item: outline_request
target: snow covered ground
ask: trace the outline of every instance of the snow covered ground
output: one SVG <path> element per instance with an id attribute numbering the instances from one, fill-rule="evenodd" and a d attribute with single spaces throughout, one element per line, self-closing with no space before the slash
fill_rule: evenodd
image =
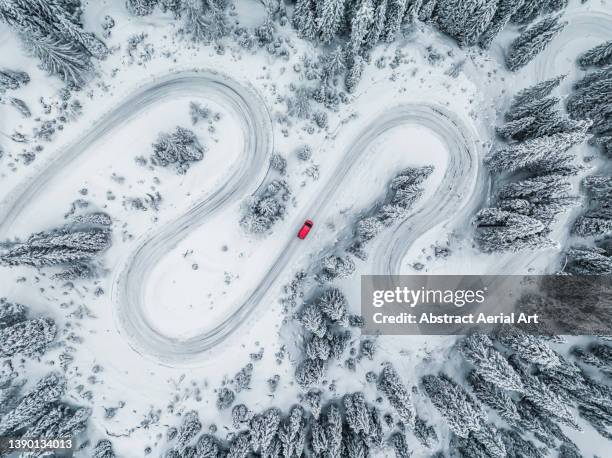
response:
<path id="1" fill-rule="evenodd" d="M 213 423 L 220 429 L 231 426 L 231 410 L 217 411 L 217 390 L 263 348 L 263 358 L 254 360 L 252 389 L 238 393 L 237 399 L 256 411 L 272 406 L 287 409 L 302 392 L 293 380 L 294 364 L 291 353 L 279 364 L 275 355 L 283 346 L 292 347 L 295 335 L 279 301 L 283 286 L 332 246 L 350 235 L 355 219 L 383 196 L 389 179 L 406 167 L 433 165 L 435 170 L 425 183 L 425 190 L 406 222 L 386 230 L 369 247 L 370 259 L 358 262 L 356 275 L 340 283 L 354 312 L 359 313 L 359 274 L 419 272 L 414 263 L 421 263 L 424 273 L 521 273 L 546 271 L 559 253 L 558 247 L 531 255 L 484 255 L 475 249 L 470 238 L 472 216 L 485 202 L 489 183 L 481 161 L 489 149 L 496 120 L 516 90 L 561 73 L 570 73 L 561 90 L 566 95 L 578 74 L 573 62 L 577 53 L 611 37 L 612 3 L 603 1 L 572 2 L 565 15 L 570 26 L 524 70 L 512 75 L 499 65 L 511 32 L 504 32 L 490 55 L 473 49 L 466 51 L 421 23 L 400 42 L 374 50 L 371 62 L 384 61 L 383 69 L 369 64 L 352 102 L 329 114 L 329 127 L 308 130 L 306 121 L 283 119 L 285 101 L 303 55 L 314 56 L 313 46 L 297 38 L 289 60 L 276 59 L 261 51 L 247 52 L 232 44 L 221 55 L 210 46 L 196 46 L 176 36 L 178 24 L 159 12 L 141 19 L 127 14 L 121 2 L 89 2 L 85 9 L 85 26 L 99 33 L 101 18 L 109 14 L 117 22 L 107 43 L 116 49 L 99 67 L 99 77 L 79 95 L 84 113 L 48 144 L 27 167 L 18 156 L 23 146 L 2 137 L 0 235 L 4 240 L 59 226 L 75 200 L 89 200 L 92 209 L 106 211 L 113 217 L 114 245 L 104 256 L 105 276 L 92 282 L 59 283 L 34 269 L 0 267 L 1 294 L 73 327 L 81 339 L 68 370 L 71 400 L 94 408 L 90 424 L 93 440 L 109 435 L 119 456 L 140 456 L 147 445 L 162 453 L 166 426 L 176 424 L 175 414 L 197 409 L 205 429 Z M 248 234 L 239 224 L 244 201 L 270 180 L 269 157 L 280 152 L 289 162 L 284 178 L 293 190 L 287 214 L 266 237 Z M 408 383 L 417 383 L 423 361 L 436 361 L 451 345 L 453 337 L 382 337 L 378 340 L 380 357 L 393 361 Z M 159 135 L 178 126 L 192 128 L 207 150 L 203 160 L 193 163 L 185 175 L 137 160 L 151 155 L 151 145 Z M 39 97 L 53 98 L 62 84 L 36 68 L 36 60 L 10 50 L 19 48 L 18 39 L 1 23 L 2 65 L 25 70 L 33 77 L 30 85 L 13 92 L 33 109 L 35 119 L 41 110 Z M 338 393 L 367 389 L 363 375 L 380 363 L 367 361 L 349 376 L 340 363 L 329 372 Z M 7 106 L 0 106 L 0 132 L 27 131 L 35 124 Z M 266 13 L 257 1 L 238 2 L 237 15 L 247 27 L 262 23 Z M 584 452 L 606 456 L 606 447 L 588 432 L 573 438 Z M 205 105 L 220 118 L 191 123 L 189 102 Z M 126 40 L 136 33 L 145 33 L 143 44 L 153 45 L 144 55 L 140 47 L 129 55 Z M 295 233 L 306 218 L 315 219 L 314 229 L 305 241 L 296 240 Z M 62 348 L 52 351 L 30 370 L 44 372 Z M 313 146 L 313 157 L 306 162 L 297 158 L 296 152 L 304 143 Z M 446 259 L 435 258 L 432 247 L 449 245 L 452 255 Z M 276 373 L 281 377 L 278 388 L 272 393 L 266 380 Z M 86 306 L 91 316 L 80 319 L 68 315 Z M 94 393 L 91 400 L 83 399 L 79 384 Z M 557 237 L 564 242 L 568 231 L 561 222 Z M 402 54 L 400 66 L 390 68 L 397 51 Z M 106 409 L 119 406 L 116 415 L 109 419 Z M 92 367 L 104 368 L 91 382 Z M 132 203 L 138 198 L 146 204 L 139 208 Z"/>

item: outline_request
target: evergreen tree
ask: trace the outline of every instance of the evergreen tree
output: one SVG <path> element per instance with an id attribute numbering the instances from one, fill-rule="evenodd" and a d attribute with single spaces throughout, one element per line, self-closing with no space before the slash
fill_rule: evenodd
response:
<path id="1" fill-rule="evenodd" d="M 414 422 L 414 409 L 410 397 L 410 393 L 391 364 L 386 364 L 383 368 L 379 377 L 377 387 L 386 397 L 390 404 L 396 411 L 401 419 L 405 424 L 410 425 Z"/>
<path id="2" fill-rule="evenodd" d="M 553 161 L 559 157 L 573 146 L 585 140 L 588 124 L 580 124 L 580 129 L 567 132 L 563 132 L 533 139 L 520 143 L 512 144 L 496 150 L 491 153 L 485 158 L 485 162 L 493 172 L 514 171 L 520 169 L 536 166 L 541 166 L 542 161 Z"/>
<path id="3" fill-rule="evenodd" d="M 494 384 L 486 380 L 477 371 L 471 371 L 467 379 L 476 396 L 483 404 L 492 409 L 511 426 L 517 425 L 520 419 L 516 405 L 510 396 L 503 390 L 499 388 Z"/>
<path id="4" fill-rule="evenodd" d="M 587 51 L 579 56 L 578 61 L 579 65 L 583 68 L 591 66 L 596 66 L 601 67 L 612 64 L 612 39 L 599 45 Z"/>
<path id="5" fill-rule="evenodd" d="M 326 282 L 330 282 L 337 278 L 339 279 L 346 278 L 353 274 L 355 267 L 354 261 L 349 256 L 341 257 L 334 255 L 330 255 L 322 260 L 320 279 Z"/>
<path id="6" fill-rule="evenodd" d="M 563 271 L 575 275 L 608 275 L 612 274 L 612 257 L 603 249 L 595 247 L 584 247 L 579 246 L 571 247 L 566 253 L 566 265 Z"/>
<path id="7" fill-rule="evenodd" d="M 304 417 L 304 409 L 300 406 L 295 406 L 291 408 L 288 419 L 282 423 L 278 433 L 278 436 L 282 445 L 283 457 L 291 458 L 292 457 L 301 457 L 303 454 L 306 436 L 306 421 Z"/>
<path id="8" fill-rule="evenodd" d="M 317 6 L 317 17 L 316 22 L 319 32 L 321 41 L 324 43 L 330 43 L 335 38 L 339 31 L 345 14 L 345 4 L 346 0 L 320 0 Z"/>
<path id="9" fill-rule="evenodd" d="M 0 72 L 0 93 L 3 93 L 4 91 L 17 89 L 29 83 L 30 77 L 27 72 L 22 71 L 18 71 L 6 69 L 2 69 Z"/>
<path id="10" fill-rule="evenodd" d="M 331 353 L 331 349 L 330 340 L 326 337 L 319 337 L 315 335 L 307 342 L 306 349 L 306 355 L 311 359 L 319 359 L 323 361 L 327 361 L 330 357 Z"/>
<path id="11" fill-rule="evenodd" d="M 460 437 L 467 438 L 471 431 L 477 431 L 481 429 L 486 418 L 486 414 L 476 400 L 469 395 L 462 387 L 445 375 L 425 375 L 421 380 L 424 388 L 432 403 L 446 420 L 451 431 Z"/>
<path id="12" fill-rule="evenodd" d="M 476 366 L 476 372 L 485 380 L 499 387 L 507 390 L 522 391 L 523 387 L 520 377 L 515 372 L 504 357 L 493 347 L 493 343 L 486 335 L 480 334 L 474 334 L 463 340 L 459 348 L 461 352 L 467 360 Z"/>
<path id="13" fill-rule="evenodd" d="M 350 93 L 354 92 L 358 84 L 361 79 L 363 71 L 365 65 L 363 59 L 360 55 L 355 55 L 350 59 L 347 70 L 345 78 L 345 84 L 346 90 Z"/>
<path id="14" fill-rule="evenodd" d="M 48 345 L 54 340 L 57 333 L 57 329 L 53 320 L 49 319 L 32 319 L 19 322 L 7 327 L 0 329 L 0 358 L 8 358 L 15 355 L 34 356 L 40 355 L 45 352 Z"/>
<path id="15" fill-rule="evenodd" d="M 259 452 L 264 455 L 270 450 L 279 427 L 280 421 L 280 410 L 273 408 L 271 408 L 261 414 L 254 416 L 250 424 L 252 448 L 254 452 Z"/>
<path id="16" fill-rule="evenodd" d="M 2 435 L 19 430 L 32 424 L 41 418 L 47 412 L 48 408 L 58 401 L 65 392 L 66 382 L 64 378 L 58 373 L 52 372 L 38 381 L 36 385 L 25 395 L 13 409 L 4 415 L 0 422 L 0 434 Z"/>
<path id="17" fill-rule="evenodd" d="M 543 339 L 525 333 L 518 328 L 513 326 L 504 326 L 499 331 L 495 337 L 501 344 L 515 351 L 523 359 L 529 362 L 537 364 L 544 367 L 552 367 L 560 364 L 560 360 L 558 356 Z"/>
<path id="18" fill-rule="evenodd" d="M 511 17 L 514 15 L 523 4 L 525 0 L 499 0 L 494 14 L 491 21 L 479 38 L 478 43 L 483 49 L 489 49 L 493 40 L 509 22 Z"/>
<path id="19" fill-rule="evenodd" d="M 178 431 L 176 448 L 179 453 L 183 453 L 187 448 L 193 439 L 198 435 L 202 428 L 202 424 L 196 411 L 189 411 L 184 416 L 183 421 Z"/>
<path id="20" fill-rule="evenodd" d="M 354 14 L 351 21 L 351 26 L 349 47 L 353 56 L 358 55 L 361 51 L 368 33 L 374 20 L 374 12 L 371 0 L 361 0 L 359 7 Z"/>
<path id="21" fill-rule="evenodd" d="M 400 31 L 402 20 L 406 11 L 408 0 L 388 0 L 386 11 L 386 18 L 384 30 L 382 34 L 382 39 L 389 43 L 396 39 Z"/>
<path id="22" fill-rule="evenodd" d="M 180 127 L 176 127 L 175 131 L 171 133 L 163 133 L 159 135 L 157 140 L 153 145 L 153 153 L 151 156 L 151 162 L 155 165 L 166 167 L 172 164 L 176 167 L 178 172 L 182 174 L 186 172 L 191 162 L 199 161 L 203 159 L 206 148 L 201 145 L 195 133 L 191 130 Z"/>
<path id="23" fill-rule="evenodd" d="M 500 432 L 506 450 L 507 458 L 543 458 L 547 456 L 530 441 L 526 440 L 517 432 L 513 430 L 502 429 Z"/>
<path id="24" fill-rule="evenodd" d="M 79 21 L 79 15 L 71 11 L 70 3 L 59 0 L 38 0 L 20 1 L 2 0 L 0 4 L 0 19 L 20 34 L 34 55 L 40 59 L 42 68 L 59 76 L 68 83 L 80 87 L 88 78 L 92 67 L 91 57 L 102 59 L 107 55 L 108 51 L 104 43 L 90 33 L 84 31 Z"/>
<path id="25" fill-rule="evenodd" d="M 370 432 L 370 418 L 368 408 L 363 393 L 359 392 L 351 394 L 344 395 L 343 402 L 345 410 L 346 421 L 348 425 L 353 431 L 356 434 L 363 434 L 364 436 L 368 436 Z"/>
<path id="26" fill-rule="evenodd" d="M 317 303 L 320 310 L 325 315 L 331 320 L 336 323 L 345 324 L 347 320 L 347 309 L 348 303 L 343 293 L 337 288 L 329 288 L 318 298 Z"/>
<path id="27" fill-rule="evenodd" d="M 460 46 L 471 46 L 477 43 L 479 37 L 486 29 L 494 16 L 497 2 L 492 0 L 476 0 L 472 1 L 456 0 L 447 0 L 439 3 L 436 9 L 437 17 L 437 22 L 440 29 L 455 39 Z"/>
<path id="28" fill-rule="evenodd" d="M 234 437 L 230 445 L 228 453 L 226 458 L 247 458 L 250 452 L 251 440 L 249 433 L 241 433 Z"/>
<path id="29" fill-rule="evenodd" d="M 435 448 L 438 442 L 438 436 L 435 429 L 432 425 L 428 425 L 422 418 L 417 415 L 415 419 L 415 424 L 413 430 L 414 435 L 420 442 L 423 446 L 432 450 Z"/>
<path id="30" fill-rule="evenodd" d="M 300 322 L 305 328 L 316 336 L 321 338 L 325 336 L 327 332 L 327 325 L 320 308 L 313 304 L 307 304 L 302 311 L 300 318 Z"/>
<path id="31" fill-rule="evenodd" d="M 534 107 L 534 109 L 529 109 L 529 105 L 534 102 L 544 99 L 551 94 L 553 90 L 557 88 L 567 75 L 564 74 L 538 83 L 520 91 L 513 97 L 512 102 L 506 114 L 506 120 L 515 120 L 533 113 L 539 109 L 538 107 Z M 559 99 L 548 99 L 549 104 L 552 100 L 552 105 L 556 105 Z"/>
<path id="32" fill-rule="evenodd" d="M 308 358 L 298 365 L 295 375 L 296 380 L 299 385 L 304 388 L 308 388 L 321 382 L 323 378 L 325 369 L 324 362 L 319 359 L 312 359 Z"/>
<path id="33" fill-rule="evenodd" d="M 314 39 L 317 32 L 317 26 L 315 16 L 315 0 L 297 0 L 295 6 L 292 18 L 294 26 L 298 31 L 299 35 L 303 38 L 308 39 Z"/>
<path id="34" fill-rule="evenodd" d="M 112 443 L 107 439 L 101 439 L 96 445 L 93 450 L 92 458 L 115 458 L 116 456 L 114 452 L 112 447 Z"/>
<path id="35" fill-rule="evenodd" d="M 7 327 L 22 321 L 25 321 L 26 317 L 26 309 L 23 305 L 15 303 L 8 302 L 5 298 L 0 298 L 0 328 Z"/>
<path id="36" fill-rule="evenodd" d="M 207 434 L 203 434 L 198 440 L 195 447 L 195 456 L 199 458 L 220 458 L 221 456 L 220 449 L 213 435 Z"/>
<path id="37" fill-rule="evenodd" d="M 506 65 L 510 71 L 516 71 L 523 67 L 548 46 L 548 45 L 563 29 L 567 24 L 567 22 L 560 22 L 558 16 L 551 16 L 543 19 L 525 30 L 511 44 L 506 59 Z"/>
<path id="38" fill-rule="evenodd" d="M 365 38 L 365 48 L 373 48 L 381 39 L 386 29 L 387 13 L 388 4 L 389 0 L 376 0 L 373 16 L 373 22 Z"/>
<path id="39" fill-rule="evenodd" d="M 423 0 L 423 1 L 418 13 L 418 20 L 425 22 L 429 22 L 432 18 L 436 7 L 439 0 Z"/>
<path id="40" fill-rule="evenodd" d="M 531 217 L 495 208 L 486 208 L 479 211 L 476 217 L 476 227 L 477 231 L 476 238 L 482 250 L 486 252 L 507 251 L 516 251 L 529 248 L 533 249 L 551 246 L 552 242 L 547 236 L 548 231 L 545 225 L 540 221 Z"/>
<path id="41" fill-rule="evenodd" d="M 394 432 L 390 438 L 390 442 L 394 450 L 396 458 L 410 458 L 412 454 L 409 448 L 404 434 L 400 432 Z"/>
<path id="42" fill-rule="evenodd" d="M 145 16 L 151 14 L 159 2 L 159 0 L 127 0 L 126 5 L 129 12 L 134 15 L 141 16 Z"/>

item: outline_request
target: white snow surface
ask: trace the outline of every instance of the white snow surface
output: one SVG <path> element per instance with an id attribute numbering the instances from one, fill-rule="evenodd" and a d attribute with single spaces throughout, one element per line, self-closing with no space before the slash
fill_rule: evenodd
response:
<path id="1" fill-rule="evenodd" d="M 216 390 L 250 361 L 249 354 L 264 349 L 262 360 L 255 361 L 251 389 L 238 393 L 236 401 L 258 411 L 274 405 L 285 410 L 298 400 L 301 391 L 293 381 L 293 353 L 277 365 L 275 354 L 284 345 L 292 349 L 299 335 L 279 302 L 284 285 L 348 233 L 357 216 L 381 197 L 391 176 L 409 166 L 433 165 L 435 170 L 425 183 L 425 192 L 406 223 L 384 233 L 368 247 L 372 255 L 350 279 L 339 283 L 356 313 L 359 309 L 359 275 L 374 273 L 416 273 L 414 262 L 424 263 L 424 273 L 519 273 L 548 271 L 559 254 L 559 247 L 528 255 L 489 256 L 478 252 L 471 244 L 469 218 L 484 201 L 487 183 L 480 160 L 490 147 L 494 125 L 513 92 L 543 79 L 570 72 L 561 89 L 566 95 L 580 73 L 572 62 L 577 53 L 611 37 L 612 3 L 600 0 L 583 4 L 573 0 L 564 16 L 570 25 L 542 54 L 515 75 L 502 70 L 503 51 L 516 32 L 504 31 L 489 55 L 476 49 L 461 50 L 449 39 L 421 24 L 398 43 L 375 50 L 372 63 L 382 56 L 388 64 L 381 70 L 369 64 L 352 102 L 329 114 L 329 128 L 308 133 L 302 121 L 281 122 L 286 103 L 278 99 L 291 93 L 288 86 L 299 77 L 293 69 L 303 55 L 315 56 L 312 46 L 296 38 L 288 27 L 280 30 L 295 43 L 290 61 L 277 60 L 262 51 L 247 52 L 230 43 L 221 56 L 210 46 L 196 46 L 175 36 L 179 24 L 159 12 L 145 18 L 128 17 L 121 2 L 89 2 L 85 9 L 86 27 L 100 33 L 100 19 L 109 13 L 117 24 L 107 42 L 117 49 L 99 67 L 99 77 L 78 96 L 83 105 L 83 116 L 66 127 L 27 167 L 18 159 L 23 146 L 0 137 L 5 154 L 0 160 L 1 217 L 32 179 L 52 167 L 58 156 L 141 87 L 180 72 L 212 71 L 255 91 L 270 114 L 273 151 L 284 155 L 289 163 L 286 178 L 293 191 L 288 214 L 265 238 L 248 235 L 239 225 L 242 203 L 266 178 L 267 163 L 257 164 L 252 186 L 206 219 L 189 226 L 142 277 L 142 315 L 152 330 L 166 341 L 180 344 L 210 332 L 225 320 L 230 320 L 246 299 L 266 283 L 253 307 L 242 314 L 220 341 L 184 359 L 163 357 L 129 334 L 122 325 L 118 290 L 125 278 L 121 274 L 143 242 L 223 187 L 243 157 L 246 135 L 236 112 L 205 92 L 173 94 L 141 109 L 135 106 L 120 124 L 105 132 L 47 180 L 12 218 L 0 222 L 0 237 L 11 238 L 61 225 L 72 201 L 82 198 L 113 217 L 114 245 L 103 257 L 108 273 L 94 283 L 59 284 L 35 269 L 0 267 L 1 296 L 26 305 L 76 332 L 83 342 L 72 344 L 74 361 L 68 369 L 69 401 L 94 408 L 89 427 L 94 439 L 110 435 L 118 456 L 141 456 L 148 445 L 158 457 L 164 450 L 166 426 L 177 424 L 177 415 L 196 408 L 205 427 L 231 428 L 230 410 L 219 412 L 215 406 Z M 339 394 L 362 389 L 374 399 L 376 390 L 365 383 L 364 373 L 378 369 L 382 360 L 392 361 L 407 384 L 416 384 L 420 375 L 445 358 L 453 337 L 379 337 L 377 360 L 360 363 L 355 373 L 348 373 L 340 362 L 328 373 Z M 138 165 L 137 156 L 148 158 L 157 135 L 178 126 L 190 127 L 208 149 L 203 160 L 192 164 L 186 175 L 177 175 L 173 169 Z M 13 51 L 2 54 L 0 66 L 29 71 L 32 83 L 11 94 L 26 101 L 34 113 L 43 117 L 38 97 L 53 97 L 62 84 L 37 69 L 35 60 Z M 427 116 L 406 117 L 358 145 L 365 150 L 349 155 L 354 142 L 386 114 L 403 107 L 425 107 L 451 113 L 454 120 L 437 125 Z M 131 63 L 126 50 L 128 36 L 143 32 L 155 50 L 150 60 Z M 584 434 L 566 431 L 585 453 L 606 455 L 605 443 L 586 425 Z M 34 120 L 23 120 L 10 106 L 0 106 L 0 132 L 29 131 Z M 236 10 L 245 25 L 255 26 L 265 18 L 260 3 L 246 0 Z M 188 113 L 191 100 L 208 106 L 221 120 L 192 124 Z M 133 210 L 125 200 L 159 192 L 163 197 L 158 210 Z M 45 373 L 62 348 L 58 348 L 27 368 L 32 374 Z M 294 235 L 306 217 L 315 220 L 314 229 L 305 241 L 297 241 Z M 0 24 L 3 49 L 19 49 L 18 39 Z M 303 143 L 313 146 L 313 158 L 305 164 L 294 153 Z M 453 255 L 444 261 L 433 257 L 433 246 L 449 244 Z M 274 374 L 281 375 L 277 391 L 271 394 L 266 380 Z M 428 63 L 429 45 L 444 57 L 438 62 Z M 396 70 L 388 66 L 397 51 L 405 57 Z M 321 173 L 316 181 L 304 173 L 314 163 Z M 113 418 L 105 418 L 105 408 L 115 407 L 126 402 Z M 461 170 L 461 179 L 446 182 L 448 170 Z M 94 384 L 88 379 L 95 364 L 103 367 Z M 76 318 L 73 313 L 85 305 L 92 317 Z M 151 425 L 140 423 L 151 411 L 159 415 Z M 94 393 L 91 402 L 82 397 L 79 384 Z M 448 76 L 450 68 L 465 61 L 457 77 Z M 563 245 L 567 232 L 560 223 L 556 234 Z M 425 449 L 415 449 L 415 456 L 427 456 Z"/>

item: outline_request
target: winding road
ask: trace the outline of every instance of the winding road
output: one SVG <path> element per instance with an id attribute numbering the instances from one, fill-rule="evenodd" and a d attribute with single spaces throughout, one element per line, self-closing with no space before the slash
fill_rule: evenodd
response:
<path id="1" fill-rule="evenodd" d="M 246 298 L 243 302 L 224 317 L 221 322 L 207 332 L 185 339 L 172 338 L 160 333 L 146 321 L 143 297 L 151 267 L 173 247 L 175 243 L 201 224 L 217 210 L 221 201 L 225 202 L 237 196 L 226 195 L 229 187 L 225 186 L 216 193 L 217 199 L 208 199 L 198 204 L 197 211 L 190 211 L 141 244 L 119 281 L 117 301 L 119 322 L 135 350 L 164 364 L 173 366 L 187 364 L 222 341 L 247 319 L 259 305 L 286 268 L 300 252 L 299 240 L 291 234 L 279 251 L 279 255 L 264 273 L 262 281 Z M 455 116 L 445 108 L 423 104 L 406 104 L 388 110 L 360 132 L 359 136 L 344 152 L 329 180 L 315 199 L 309 203 L 302 213 L 308 215 L 322 215 L 333 200 L 334 194 L 367 152 L 371 144 L 388 131 L 401 125 L 416 124 L 432 130 L 446 145 L 450 156 L 447 170 L 441 183 L 429 200 L 421 205 L 425 210 L 415 213 L 406 223 L 399 226 L 389 238 L 393 243 L 393 258 L 398 263 L 413 241 L 436 224 L 452 216 L 465 207 L 466 215 L 471 210 L 461 203 L 462 198 L 475 184 L 479 168 L 474 137 L 469 129 Z M 397 272 L 394 265 L 389 264 L 383 273 Z M 409 236 L 398 240 L 404 227 L 410 232 Z"/>
<path id="2" fill-rule="evenodd" d="M 200 96 L 214 100 L 233 112 L 240 121 L 244 134 L 243 159 L 233 164 L 223 185 L 209 194 L 178 218 L 142 236 L 135 250 L 127 253 L 114 272 L 112 292 L 116 324 L 120 332 L 135 351 L 164 365 L 178 366 L 190 363 L 230 335 L 252 314 L 286 268 L 300 252 L 297 237 L 287 237 L 276 259 L 266 270 L 259 285 L 242 302 L 209 331 L 190 338 L 178 339 L 161 334 L 146 318 L 144 296 L 151 272 L 155 265 L 182 240 L 203 224 L 219 210 L 253 192 L 264 182 L 273 146 L 272 126 L 265 104 L 254 90 L 218 73 L 210 72 L 185 72 L 167 75 L 140 87 L 117 107 L 103 116 L 92 128 L 57 154 L 54 160 L 11 193 L 1 207 L 0 237 L 8 237 L 12 226 L 30 200 L 40 193 L 50 181 L 68 167 L 70 162 L 116 128 L 159 101 L 179 95 Z M 476 189 L 486 181 L 481 176 L 475 132 L 452 112 L 440 106 L 422 103 L 401 105 L 388 109 L 367 125 L 344 151 L 328 181 L 317 196 L 305 206 L 302 215 L 323 215 L 337 191 L 375 141 L 387 132 L 401 125 L 418 125 L 431 130 L 446 146 L 449 157 L 445 173 L 438 187 L 406 221 L 381 235 L 380 249 L 374 257 L 375 271 L 382 274 L 399 272 L 402 259 L 414 241 L 437 224 L 462 215 L 468 218 L 474 213 L 474 198 L 483 195 Z"/>

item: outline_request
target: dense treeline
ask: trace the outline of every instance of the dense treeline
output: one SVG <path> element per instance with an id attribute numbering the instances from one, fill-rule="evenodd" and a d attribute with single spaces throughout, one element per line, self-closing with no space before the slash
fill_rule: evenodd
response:
<path id="1" fill-rule="evenodd" d="M 551 94 L 565 76 L 561 76 L 537 84 L 521 91 L 515 96 L 504 117 L 505 123 L 497 128 L 497 133 L 508 143 L 495 149 L 486 157 L 485 162 L 496 177 L 495 206 L 483 209 L 476 216 L 476 238 L 482 250 L 487 252 L 546 247 L 555 243 L 548 237 L 552 226 L 559 214 L 578 202 L 578 197 L 572 195 L 569 178 L 581 171 L 581 166 L 576 164 L 571 148 L 585 140 L 590 123 L 568 119 L 560 110 L 560 99 Z"/>
<path id="2" fill-rule="evenodd" d="M 576 275 L 612 275 L 612 242 L 610 238 L 612 231 L 612 178 L 609 172 L 609 161 L 594 175 L 583 178 L 582 187 L 586 196 L 586 208 L 574 223 L 573 232 L 576 236 L 592 240 L 594 246 L 590 246 L 586 242 L 578 243 L 566 251 L 563 262 L 563 272 Z M 592 143 L 600 147 L 605 159 L 612 157 L 612 42 L 608 41 L 585 52 L 578 59 L 578 64 L 584 69 L 596 67 L 573 85 L 574 90 L 567 100 L 567 109 L 572 119 L 587 119 L 591 124 L 589 131 L 593 136 Z"/>
<path id="3" fill-rule="evenodd" d="M 1 0 L 0 5 L 0 20 L 6 23 L 20 36 L 26 47 L 32 54 L 40 60 L 40 66 L 51 74 L 59 76 L 68 84 L 78 87 L 83 85 L 91 74 L 93 69 L 92 58 L 99 59 L 105 58 L 108 52 L 107 48 L 104 43 L 91 33 L 84 31 L 82 27 L 80 1 L 62 0 Z"/>
<path id="4" fill-rule="evenodd" d="M 567 5 L 567 1 L 484 0 L 480 1 L 448 0 L 296 0 L 292 17 L 292 21 L 300 36 L 327 45 L 337 43 L 336 56 L 341 56 L 342 62 L 340 73 L 344 71 L 346 89 L 351 93 L 359 81 L 368 52 L 379 43 L 392 42 L 399 36 L 402 26 L 417 21 L 429 22 L 455 39 L 460 46 L 478 45 L 485 49 L 489 47 L 494 38 L 508 23 L 527 24 L 542 14 L 554 13 L 563 9 Z M 511 71 L 517 70 L 525 65 L 547 46 L 566 24 L 555 15 L 550 14 L 526 29 L 511 43 L 505 64 Z M 333 80 L 327 79 L 326 84 Z"/>

